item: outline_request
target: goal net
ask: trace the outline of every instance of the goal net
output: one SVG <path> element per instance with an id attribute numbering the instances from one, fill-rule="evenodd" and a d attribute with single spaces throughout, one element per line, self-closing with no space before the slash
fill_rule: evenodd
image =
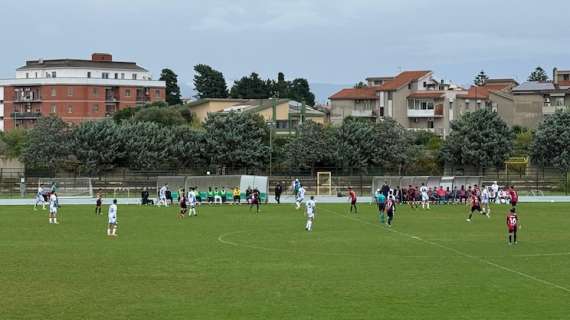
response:
<path id="1" fill-rule="evenodd" d="M 92 183 L 91 178 L 80 177 L 76 178 L 38 178 L 38 187 L 40 187 L 45 191 L 51 192 L 55 191 L 60 198 L 81 197 L 92 197 L 94 196 Z"/>

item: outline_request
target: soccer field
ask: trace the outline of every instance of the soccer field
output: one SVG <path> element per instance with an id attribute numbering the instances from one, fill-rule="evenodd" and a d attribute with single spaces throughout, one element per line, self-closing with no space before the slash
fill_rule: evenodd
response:
<path id="1" fill-rule="evenodd" d="M 374 205 L 361 204 L 359 214 L 347 214 L 348 205 L 319 205 L 313 232 L 304 231 L 305 217 L 291 205 L 264 206 L 260 215 L 249 212 L 246 206 L 198 207 L 198 217 L 176 220 L 177 209 L 119 205 L 118 216 L 119 226 L 117 239 L 106 237 L 106 205 L 103 216 L 94 216 L 94 206 L 66 206 L 62 205 L 63 224 L 49 226 L 46 211 L 33 211 L 31 207 L 0 207 L 0 319 L 535 319 L 570 319 L 570 263 L 569 204 L 523 204 L 518 208 L 522 227 L 517 246 L 508 246 L 505 239 L 507 206 L 494 207 L 491 219 L 476 215 L 471 223 L 466 223 L 467 208 L 463 206 L 434 207 L 430 212 L 399 206 L 392 229 L 379 225 Z"/>

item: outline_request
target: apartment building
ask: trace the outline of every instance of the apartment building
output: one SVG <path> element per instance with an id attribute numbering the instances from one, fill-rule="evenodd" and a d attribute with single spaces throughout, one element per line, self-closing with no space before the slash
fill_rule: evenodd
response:
<path id="1" fill-rule="evenodd" d="M 429 131 L 444 136 L 449 132 L 449 123 L 453 118 L 454 103 L 457 95 L 467 93 L 464 89 L 451 83 L 435 79 L 431 71 L 405 71 L 393 77 L 371 77 L 367 78 L 368 87 L 343 89 L 330 97 L 331 103 L 331 112 L 330 119 L 333 124 L 340 124 L 347 116 L 365 118 L 376 121 L 385 117 L 391 117 L 407 129 Z"/>
<path id="2" fill-rule="evenodd" d="M 150 72 L 134 62 L 114 61 L 111 54 L 101 53 L 94 53 L 90 60 L 71 59 L 37 60 L 27 61 L 25 65 L 17 69 L 15 79 L 0 80 L 0 86 L 3 92 L 3 126 L 5 131 L 18 127 L 27 128 L 32 127 L 41 116 L 56 115 L 69 123 L 78 123 L 83 121 L 103 119 L 122 109 L 152 102 L 165 100 L 165 82 L 153 80 Z"/>

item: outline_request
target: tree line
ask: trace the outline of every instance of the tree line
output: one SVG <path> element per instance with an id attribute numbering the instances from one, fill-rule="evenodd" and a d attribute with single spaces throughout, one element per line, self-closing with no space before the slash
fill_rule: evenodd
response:
<path id="1" fill-rule="evenodd" d="M 223 167 L 240 170 L 244 173 L 268 172 L 270 157 L 273 167 L 282 172 L 316 171 L 320 168 L 333 168 L 354 174 L 368 174 L 372 169 L 395 175 L 420 174 L 441 175 L 445 164 L 456 167 L 502 168 L 506 160 L 513 156 L 529 156 L 534 164 L 541 166 L 558 168 L 562 173 L 570 170 L 570 134 L 570 112 L 559 111 L 548 117 L 533 131 L 521 128 L 509 128 L 496 113 L 485 109 L 466 113 L 452 124 L 452 131 L 445 140 L 431 133 L 408 131 L 392 119 L 375 122 L 349 117 L 339 126 L 322 125 L 308 120 L 299 125 L 291 136 L 270 135 L 270 129 L 260 115 L 245 113 L 211 114 L 202 126 L 194 126 L 189 122 L 166 121 L 160 117 L 147 117 L 138 115 L 173 107 L 159 107 L 150 105 L 132 117 L 71 125 L 54 116 L 40 118 L 34 128 L 28 130 L 16 129 L 0 136 L 0 154 L 10 158 L 19 158 L 29 168 L 44 168 L 54 170 L 77 170 L 83 174 L 98 175 L 119 167 L 135 170 L 152 170 L 204 168 L 210 170 Z M 175 106 L 171 113 L 178 112 Z"/>
<path id="2" fill-rule="evenodd" d="M 223 73 L 206 64 L 199 64 L 194 67 L 195 75 L 193 81 L 197 93 L 194 97 L 198 99 L 213 98 L 265 99 L 274 97 L 291 99 L 296 101 L 303 102 L 311 106 L 315 105 L 315 95 L 310 91 L 310 86 L 307 80 L 303 78 L 297 78 L 290 81 L 286 79 L 283 73 L 279 72 L 276 79 L 261 79 L 258 74 L 254 72 L 235 81 L 229 90 Z M 166 68 L 162 70 L 160 80 L 166 81 L 166 101 L 168 105 L 178 105 L 182 104 L 181 93 L 178 83 L 178 77 L 174 71 Z"/>

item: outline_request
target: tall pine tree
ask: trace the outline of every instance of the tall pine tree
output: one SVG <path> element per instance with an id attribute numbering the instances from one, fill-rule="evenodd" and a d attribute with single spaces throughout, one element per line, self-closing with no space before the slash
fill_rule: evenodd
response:
<path id="1" fill-rule="evenodd" d="M 166 102 L 170 105 L 182 104 L 180 89 L 178 85 L 178 78 L 177 74 L 170 69 L 166 68 L 162 70 L 161 75 L 159 80 L 166 82 Z"/>
<path id="2" fill-rule="evenodd" d="M 228 92 L 225 79 L 222 73 L 205 64 L 199 64 L 194 67 L 195 74 L 194 79 L 194 83 L 195 89 L 198 93 L 194 96 L 199 99 L 210 98 L 228 98 Z"/>

